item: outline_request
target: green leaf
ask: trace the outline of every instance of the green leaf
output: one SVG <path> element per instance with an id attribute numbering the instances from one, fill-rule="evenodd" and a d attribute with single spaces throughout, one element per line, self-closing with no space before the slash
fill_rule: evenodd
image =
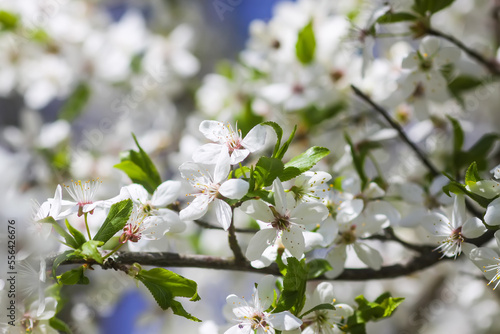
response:
<path id="1" fill-rule="evenodd" d="M 76 256 L 72 250 L 68 250 L 63 253 L 58 255 L 54 260 L 52 266 L 52 274 L 53 278 L 57 281 L 56 271 L 60 264 L 66 260 L 68 260 L 76 257 Z"/>
<path id="2" fill-rule="evenodd" d="M 350 316 L 347 322 L 349 333 L 361 333 L 365 332 L 364 324 L 371 321 L 377 321 L 391 316 L 397 308 L 404 300 L 404 298 L 394 298 L 388 293 L 384 293 L 373 302 L 369 302 L 363 295 L 358 296 L 354 299 L 358 305 L 358 307 L 354 314 Z"/>
<path id="3" fill-rule="evenodd" d="M 310 128 L 315 126 L 329 119 L 334 117 L 343 111 L 345 111 L 347 107 L 347 102 L 341 101 L 323 108 L 320 108 L 316 106 L 312 106 L 300 111 L 301 118 L 302 122 Z M 333 80 L 337 80 L 334 77 Z"/>
<path id="4" fill-rule="evenodd" d="M 269 126 L 273 128 L 277 136 L 277 141 L 273 152 L 272 157 L 276 157 L 280 147 L 283 134 L 283 131 L 281 127 L 276 123 L 271 121 L 267 121 L 260 124 Z"/>
<path id="5" fill-rule="evenodd" d="M 489 153 L 492 149 L 497 140 L 499 140 L 500 138 L 499 134 L 495 133 L 489 133 L 484 135 L 467 151 L 462 153 L 458 156 L 457 161 L 460 167 L 467 166 L 476 161 L 478 170 L 483 171 L 489 166 L 489 161 L 487 157 Z"/>
<path id="6" fill-rule="evenodd" d="M 314 279 L 324 274 L 324 273 L 333 269 L 329 262 L 327 260 L 323 259 L 313 259 L 307 263 L 308 274 L 307 279 L 309 280 Z"/>
<path id="7" fill-rule="evenodd" d="M 75 241 L 77 246 L 76 248 L 79 248 L 87 241 L 83 234 L 72 226 L 66 218 L 65 220 L 65 224 L 68 230 L 74 238 Z"/>
<path id="8" fill-rule="evenodd" d="M 368 182 L 368 178 L 367 177 L 364 169 L 364 165 L 366 154 L 365 155 L 361 155 L 359 154 L 350 137 L 346 132 L 345 135 L 345 139 L 349 146 L 351 151 L 351 154 L 353 158 L 353 163 L 362 183 L 362 189 L 364 189 Z"/>
<path id="9" fill-rule="evenodd" d="M 314 59 L 315 52 L 316 48 L 316 41 L 313 26 L 312 20 L 299 32 L 298 37 L 296 45 L 296 54 L 297 58 L 301 63 L 306 64 L 311 63 Z"/>
<path id="10" fill-rule="evenodd" d="M 130 199 L 126 199 L 112 205 L 108 214 L 104 222 L 92 240 L 101 241 L 104 243 L 108 241 L 112 237 L 119 231 L 123 229 L 127 222 L 130 216 L 132 210 L 133 204 Z"/>
<path id="11" fill-rule="evenodd" d="M 40 222 L 45 223 L 50 223 L 56 231 L 59 234 L 65 239 L 65 243 L 70 247 L 76 249 L 80 247 L 80 245 L 74 238 L 74 237 L 67 232 L 51 217 L 47 217 L 42 220 L 40 220 Z"/>
<path id="12" fill-rule="evenodd" d="M 448 88 L 452 95 L 461 101 L 461 94 L 469 90 L 477 87 L 481 85 L 486 82 L 486 80 L 471 76 L 465 75 L 459 75 L 452 80 L 448 85 Z"/>
<path id="13" fill-rule="evenodd" d="M 13 30 L 18 26 L 19 18 L 18 16 L 12 13 L 2 10 L 0 10 L 0 30 Z"/>
<path id="14" fill-rule="evenodd" d="M 475 162 L 473 162 L 469 167 L 467 170 L 465 178 L 465 184 L 468 186 L 474 185 L 477 182 L 482 180 L 482 179 L 479 174 L 477 167 L 477 163 Z"/>
<path id="15" fill-rule="evenodd" d="M 89 280 L 84 274 L 85 269 L 84 265 L 66 272 L 59 276 L 58 277 L 59 281 L 63 284 L 66 285 L 70 285 L 81 284 L 85 285 L 89 284 Z"/>
<path id="16" fill-rule="evenodd" d="M 281 160 L 284 156 L 288 149 L 290 144 L 294 137 L 297 129 L 297 126 L 295 126 L 290 135 L 288 139 L 278 151 L 277 155 L 274 157 Z"/>
<path id="17" fill-rule="evenodd" d="M 78 256 L 82 257 L 87 261 L 91 261 L 91 260 L 95 261 L 100 264 L 102 264 L 103 260 L 102 256 L 97 248 L 105 244 L 101 241 L 91 240 L 86 242 L 82 245 L 80 249 L 75 250 L 74 254 Z"/>
<path id="18" fill-rule="evenodd" d="M 305 260 L 300 261 L 292 257 L 287 259 L 288 263 L 286 273 L 283 282 L 284 287 L 277 304 L 277 306 L 273 313 L 277 313 L 282 311 L 289 310 L 295 315 L 298 315 L 301 311 L 305 302 L 305 293 L 308 274 L 308 270 L 306 269 Z"/>
<path id="19" fill-rule="evenodd" d="M 161 183 L 161 178 L 155 166 L 150 158 L 144 150 L 140 146 L 134 134 L 132 135 L 139 150 L 138 152 L 133 150 L 122 152 L 120 158 L 121 162 L 113 167 L 125 172 L 134 183 L 143 185 L 151 195 Z"/>
<path id="20" fill-rule="evenodd" d="M 310 148 L 305 152 L 295 157 L 287 163 L 286 162 L 285 167 L 294 167 L 300 170 L 301 173 L 305 172 L 309 170 L 318 162 L 329 154 L 331 152 L 327 148 L 315 146 Z"/>
<path id="21" fill-rule="evenodd" d="M 196 282 L 185 278 L 177 274 L 163 268 L 156 268 L 149 270 L 141 270 L 136 277 L 139 280 L 146 286 L 153 296 L 160 307 L 164 310 L 171 308 L 175 314 L 179 315 L 194 321 L 202 321 L 186 312 L 178 301 L 174 300 L 175 297 L 188 297 L 192 301 L 197 301 L 200 299 L 197 293 L 197 286 Z"/>
<path id="22" fill-rule="evenodd" d="M 390 10 L 378 18 L 376 22 L 382 24 L 394 23 L 408 21 L 413 21 L 417 19 L 417 16 L 407 12 L 399 12 L 395 13 Z"/>
<path id="23" fill-rule="evenodd" d="M 294 178 L 298 176 L 302 173 L 300 169 L 296 167 L 285 167 L 283 171 L 279 178 L 280 178 L 280 180 L 284 182 Z"/>
<path id="24" fill-rule="evenodd" d="M 455 156 L 460 152 L 463 146 L 464 142 L 464 133 L 462 128 L 459 122 L 454 118 L 450 116 L 447 116 L 451 123 L 452 123 L 454 138 L 454 142 L 453 147 Z"/>
<path id="25" fill-rule="evenodd" d="M 449 175 L 445 173 L 442 173 L 450 179 L 450 183 L 442 188 L 443 192 L 450 196 L 450 192 L 452 192 L 456 194 L 465 194 L 475 201 L 480 205 L 485 208 L 487 207 L 492 200 L 491 199 L 487 199 L 481 196 L 471 192 L 467 190 L 466 186 L 456 181 Z"/>
<path id="26" fill-rule="evenodd" d="M 59 118 L 70 122 L 77 118 L 82 112 L 84 108 L 88 102 L 90 98 L 91 92 L 90 86 L 84 82 L 80 82 L 76 87 L 64 104 L 61 109 L 59 114 Z"/>
<path id="27" fill-rule="evenodd" d="M 324 310 L 336 310 L 336 309 L 333 304 L 328 304 L 324 303 L 326 304 L 320 304 L 316 306 L 302 314 L 299 318 L 301 318 L 310 313 L 315 311 Z"/>
<path id="28" fill-rule="evenodd" d="M 433 14 L 451 5 L 454 1 L 455 0 L 415 0 L 413 7 L 412 7 L 414 11 L 422 15 L 422 16 L 426 16 L 428 13 Z"/>
<path id="29" fill-rule="evenodd" d="M 257 186 L 270 186 L 273 182 L 282 172 L 284 167 L 282 161 L 275 158 L 261 157 L 257 163 L 255 167 L 254 174 L 256 181 Z"/>
<path id="30" fill-rule="evenodd" d="M 49 319 L 49 326 L 59 331 L 70 334 L 72 333 L 71 329 L 68 324 L 67 324 L 62 320 L 56 317 L 52 317 L 54 318 Z"/>

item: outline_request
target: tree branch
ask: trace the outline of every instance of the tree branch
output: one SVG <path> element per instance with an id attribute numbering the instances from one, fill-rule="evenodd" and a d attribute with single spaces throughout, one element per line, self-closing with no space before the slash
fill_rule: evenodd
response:
<path id="1" fill-rule="evenodd" d="M 238 243 L 235 232 L 234 221 L 234 208 L 231 208 L 231 223 L 228 229 L 228 242 L 231 249 L 235 257 L 235 263 L 242 264 L 246 262 L 246 259 L 242 252 L 242 251 Z"/>
<path id="2" fill-rule="evenodd" d="M 475 60 L 485 67 L 491 74 L 498 76 L 500 75 L 500 70 L 498 62 L 494 59 L 488 59 L 476 51 L 470 48 L 454 37 L 443 32 L 436 30 L 432 28 L 427 29 L 427 34 L 440 37 L 452 43 L 462 50 L 468 55 Z"/>

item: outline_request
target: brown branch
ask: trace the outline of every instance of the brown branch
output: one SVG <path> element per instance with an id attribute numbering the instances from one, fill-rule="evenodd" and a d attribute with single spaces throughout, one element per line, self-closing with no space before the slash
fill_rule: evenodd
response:
<path id="1" fill-rule="evenodd" d="M 500 68 L 498 62 L 494 59 L 488 59 L 476 51 L 470 48 L 464 44 L 456 38 L 443 32 L 431 28 L 427 28 L 427 34 L 440 37 L 452 43 L 465 52 L 469 56 L 475 60 L 483 66 L 492 74 L 498 76 L 500 75 Z"/>
<path id="2" fill-rule="evenodd" d="M 368 96 L 355 86 L 351 84 L 351 87 L 357 96 L 359 97 L 371 106 L 397 131 L 399 135 L 403 140 L 414 152 L 420 160 L 427 168 L 434 177 L 442 174 L 440 172 L 434 165 L 410 139 L 406 135 L 402 127 L 394 120 L 392 118 L 386 110 L 377 104 Z M 466 206 L 469 212 L 471 213 L 476 217 L 481 217 L 482 213 L 478 211 L 470 201 L 466 199 Z"/>
<path id="3" fill-rule="evenodd" d="M 231 219 L 231 223 L 228 229 L 228 242 L 231 249 L 233 253 L 235 258 L 235 262 L 239 264 L 241 263 L 245 263 L 246 259 L 242 252 L 242 251 L 238 243 L 235 232 L 234 221 L 234 210 L 232 207 L 231 211 L 232 211 Z"/>

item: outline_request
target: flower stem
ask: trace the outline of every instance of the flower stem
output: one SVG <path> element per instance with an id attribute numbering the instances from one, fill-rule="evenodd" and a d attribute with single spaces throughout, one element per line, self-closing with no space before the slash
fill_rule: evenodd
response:
<path id="1" fill-rule="evenodd" d="M 87 217 L 88 213 L 86 212 L 85 211 L 84 216 L 85 224 L 89 239 L 89 240 L 93 240 L 92 239 L 89 228 L 87 220 Z"/>
<path id="2" fill-rule="evenodd" d="M 113 249 L 110 253 L 103 257 L 103 260 L 107 259 L 109 257 L 120 249 L 125 243 L 119 243 L 119 245 Z"/>

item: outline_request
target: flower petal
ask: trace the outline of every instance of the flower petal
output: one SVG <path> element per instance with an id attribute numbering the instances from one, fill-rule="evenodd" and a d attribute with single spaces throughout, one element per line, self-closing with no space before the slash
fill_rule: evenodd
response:
<path id="1" fill-rule="evenodd" d="M 181 220 L 178 213 L 173 211 L 169 209 L 159 209 L 158 212 L 157 216 L 161 218 L 167 222 L 168 228 L 168 232 L 175 233 L 179 233 L 183 232 L 186 228 L 186 224 Z"/>
<path id="2" fill-rule="evenodd" d="M 479 237 L 484 234 L 487 230 L 487 229 L 480 219 L 476 217 L 470 217 L 464 224 L 462 228 L 462 234 L 467 238 L 475 238 Z"/>
<path id="3" fill-rule="evenodd" d="M 364 207 L 364 203 L 362 199 L 354 199 L 352 200 L 348 200 L 344 201 L 338 206 L 336 219 L 339 224 L 344 224 L 349 222 L 359 216 L 362 211 Z"/>
<path id="4" fill-rule="evenodd" d="M 214 179 L 213 179 L 215 183 L 222 184 L 227 178 L 230 171 L 231 166 L 230 165 L 230 159 L 228 150 L 227 146 L 223 146 L 220 153 L 215 167 L 214 174 Z"/>
<path id="5" fill-rule="evenodd" d="M 264 147 L 266 139 L 267 134 L 267 130 L 265 126 L 261 125 L 256 125 L 251 129 L 242 141 L 242 146 L 249 150 L 251 152 L 255 152 L 259 150 Z"/>
<path id="6" fill-rule="evenodd" d="M 296 206 L 290 213 L 290 221 L 296 224 L 307 225 L 315 225 L 320 223 L 328 217 L 329 212 L 326 206 L 322 203 L 304 202 Z"/>
<path id="7" fill-rule="evenodd" d="M 254 297 L 254 304 L 256 308 L 264 310 L 268 309 L 271 305 L 274 299 L 274 294 L 276 279 L 273 275 L 266 275 L 260 280 L 258 284 L 256 293 Z"/>
<path id="8" fill-rule="evenodd" d="M 270 322 L 274 328 L 282 331 L 287 330 L 291 330 L 299 328 L 302 324 L 302 321 L 296 317 L 288 311 L 282 311 L 284 312 L 274 313 L 269 315 Z"/>
<path id="9" fill-rule="evenodd" d="M 254 235 L 250 241 L 246 251 L 246 256 L 249 261 L 254 261 L 260 259 L 265 249 L 273 244 L 274 239 L 276 238 L 277 234 L 276 230 L 273 227 L 268 229 L 263 229 L 259 231 Z"/>
<path id="10" fill-rule="evenodd" d="M 477 182 L 470 185 L 467 185 L 467 189 L 476 194 L 488 199 L 491 199 L 499 195 L 500 191 L 500 183 L 496 181 L 492 180 L 480 180 L 482 181 L 477 181 Z"/>
<path id="11" fill-rule="evenodd" d="M 344 270 L 345 261 L 347 256 L 346 251 L 346 246 L 342 244 L 335 247 L 327 254 L 326 259 L 330 264 L 333 269 L 324 274 L 329 278 L 335 278 L 339 276 Z"/>
<path id="12" fill-rule="evenodd" d="M 203 145 L 194 151 L 192 158 L 195 162 L 199 163 L 210 164 L 216 164 L 219 155 L 223 147 L 223 144 L 209 143 L 204 145 Z"/>
<path id="13" fill-rule="evenodd" d="M 243 203 L 240 207 L 241 210 L 255 219 L 267 223 L 271 223 L 275 219 L 273 214 L 267 203 L 259 199 L 260 200 L 250 200 Z"/>
<path id="14" fill-rule="evenodd" d="M 224 123 L 216 121 L 209 120 L 205 120 L 200 123 L 199 130 L 205 137 L 214 142 L 217 142 L 221 144 L 224 143 L 229 132 L 227 128 L 225 127 Z"/>
<path id="15" fill-rule="evenodd" d="M 433 212 L 424 216 L 422 222 L 422 226 L 434 236 L 447 237 L 450 235 L 453 229 L 450 222 L 447 217 L 437 212 Z"/>
<path id="16" fill-rule="evenodd" d="M 303 256 L 305 248 L 305 242 L 302 230 L 298 227 L 293 225 L 287 230 L 284 230 L 282 236 L 282 242 L 285 247 L 295 258 L 299 259 Z"/>
<path id="17" fill-rule="evenodd" d="M 498 198 L 494 200 L 488 205 L 486 212 L 484 216 L 484 220 L 488 225 L 492 225 L 496 226 L 500 225 L 500 198 Z"/>
<path id="18" fill-rule="evenodd" d="M 379 252 L 373 248 L 363 243 L 356 242 L 352 245 L 359 259 L 371 268 L 378 271 L 381 267 L 383 260 Z"/>
<path id="19" fill-rule="evenodd" d="M 215 210 L 217 219 L 219 223 L 223 228 L 224 230 L 228 229 L 231 223 L 232 218 L 232 214 L 231 207 L 224 201 L 220 199 L 215 199 L 214 202 Z"/>
<path id="20" fill-rule="evenodd" d="M 158 207 L 163 207 L 174 202 L 178 197 L 180 193 L 181 186 L 181 182 L 177 181 L 166 181 L 159 185 L 152 195 L 152 199 L 151 201 L 153 206 Z"/>
<path id="21" fill-rule="evenodd" d="M 184 221 L 189 220 L 195 220 L 200 218 L 205 215 L 208 209 L 209 197 L 202 195 L 203 196 L 198 196 L 185 208 L 179 212 L 180 219 Z"/>
<path id="22" fill-rule="evenodd" d="M 230 164 L 233 165 L 237 164 L 243 161 L 250 153 L 250 151 L 246 149 L 235 149 L 230 155 Z"/>
<path id="23" fill-rule="evenodd" d="M 466 220 L 465 198 L 463 194 L 456 194 L 455 197 L 453 211 L 451 222 L 453 229 L 457 228 L 463 225 Z"/>
<path id="24" fill-rule="evenodd" d="M 129 195 L 129 198 L 136 203 L 143 203 L 147 201 L 149 196 L 147 191 L 142 185 L 138 184 L 132 184 L 130 185 L 125 187 L 125 188 Z"/>
<path id="25" fill-rule="evenodd" d="M 278 178 L 273 181 L 273 188 L 275 203 L 276 210 L 281 214 L 286 214 L 287 209 L 287 205 L 286 194 L 285 194 L 283 186 L 280 180 Z"/>
<path id="26" fill-rule="evenodd" d="M 231 199 L 241 199 L 247 193 L 249 188 L 249 184 L 247 181 L 239 179 L 230 179 L 222 184 L 219 189 L 219 193 L 224 196 Z"/>

